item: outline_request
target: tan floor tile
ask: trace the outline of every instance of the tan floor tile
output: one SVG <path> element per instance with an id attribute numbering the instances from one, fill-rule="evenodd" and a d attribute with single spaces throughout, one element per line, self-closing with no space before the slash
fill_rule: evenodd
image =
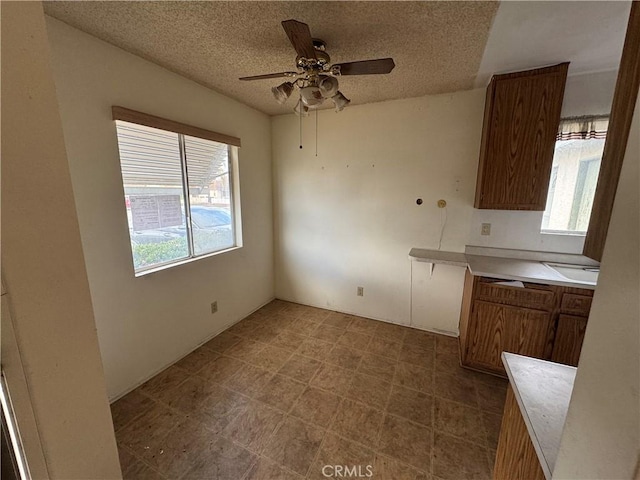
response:
<path id="1" fill-rule="evenodd" d="M 258 312 L 265 314 L 269 314 L 280 311 L 286 307 L 290 303 L 279 299 L 275 299 L 270 302 L 262 307 Z"/>
<path id="2" fill-rule="evenodd" d="M 432 368 L 424 368 L 420 366 L 403 362 L 397 362 L 395 376 L 393 379 L 394 384 L 395 384 L 408 388 L 430 393 L 432 393 L 434 388 L 434 374 Z"/>
<path id="3" fill-rule="evenodd" d="M 417 425 L 408 421 L 394 416 L 386 415 L 383 424 L 378 448 L 379 452 L 388 455 L 423 471 L 429 471 L 431 464 L 431 458 L 432 444 L 431 440 L 432 434 L 431 429 Z"/>
<path id="4" fill-rule="evenodd" d="M 140 390 L 136 389 L 126 395 L 111 405 L 111 412 L 115 432 L 116 431 L 127 425 L 131 421 L 155 405 L 155 402 L 145 395 L 140 392 Z"/>
<path id="5" fill-rule="evenodd" d="M 186 420 L 183 415 L 179 415 L 167 407 L 157 403 L 156 404 L 119 431 L 116 436 L 118 442 L 125 446 L 138 456 L 142 456 L 147 449 L 152 449 L 161 443 L 168 432 Z"/>
<path id="6" fill-rule="evenodd" d="M 338 341 L 338 345 L 343 345 L 354 349 L 361 350 L 365 350 L 370 342 L 372 337 L 368 335 L 354 331 L 347 330 L 344 334 Z"/>
<path id="7" fill-rule="evenodd" d="M 122 466 L 122 476 L 123 480 L 155 480 L 162 479 L 166 478 L 139 460 L 136 460 L 130 464 L 126 468 Z"/>
<path id="8" fill-rule="evenodd" d="M 347 399 L 343 399 L 332 425 L 331 430 L 341 436 L 360 443 L 371 448 L 375 448 L 379 432 L 382 424 L 383 418 L 382 412 L 362 404 Z"/>
<path id="9" fill-rule="evenodd" d="M 269 345 L 259 352 L 261 353 L 256 357 L 247 361 L 249 363 L 260 368 L 274 372 L 277 372 L 286 362 L 291 356 L 292 352 L 289 350 Z"/>
<path id="10" fill-rule="evenodd" d="M 339 395 L 344 395 L 349 388 L 353 375 L 353 371 L 345 369 L 332 365 L 326 364 L 322 364 L 320 368 L 310 383 L 311 386 L 323 389 Z"/>
<path id="11" fill-rule="evenodd" d="M 281 375 L 274 375 L 257 397 L 257 399 L 278 409 L 287 412 L 305 389 L 305 384 L 296 381 Z"/>
<path id="12" fill-rule="evenodd" d="M 394 458 L 378 454 L 377 453 L 374 463 L 372 480 L 429 480 L 430 476 L 426 473 L 420 471 Z"/>
<path id="13" fill-rule="evenodd" d="M 280 369 L 278 373 L 302 382 L 308 383 L 320 367 L 320 361 L 300 355 L 294 354 Z"/>
<path id="14" fill-rule="evenodd" d="M 300 318 L 306 320 L 316 323 L 321 323 L 332 313 L 331 311 L 317 308 L 308 308 L 310 309 L 301 314 Z"/>
<path id="15" fill-rule="evenodd" d="M 270 325 L 262 325 L 254 330 L 247 338 L 251 340 L 256 341 L 262 343 L 269 343 L 274 341 L 277 337 L 284 329 L 277 326 L 269 324 Z"/>
<path id="16" fill-rule="evenodd" d="M 333 312 L 323 321 L 322 325 L 338 328 L 343 330 L 347 328 L 351 322 L 352 318 L 350 315 L 344 314 L 337 312 Z"/>
<path id="17" fill-rule="evenodd" d="M 286 470 L 274 462 L 261 456 L 253 466 L 250 471 L 244 479 L 245 480 L 303 480 L 303 477 L 292 472 Z"/>
<path id="18" fill-rule="evenodd" d="M 187 379 L 189 375 L 187 371 L 173 365 L 166 369 L 149 380 L 139 387 L 142 392 L 152 397 L 156 394 L 164 390 L 172 388 L 178 385 Z"/>
<path id="19" fill-rule="evenodd" d="M 363 354 L 363 352 L 340 345 L 335 345 L 325 359 L 325 362 L 332 364 L 351 370 L 356 370 L 358 367 Z"/>
<path id="20" fill-rule="evenodd" d="M 421 424 L 425 426 L 432 426 L 433 402 L 433 397 L 423 392 L 417 391 L 394 385 L 391 392 L 387 408 L 388 412 Z"/>
<path id="21" fill-rule="evenodd" d="M 385 337 L 373 337 L 365 350 L 370 353 L 387 357 L 393 359 L 397 359 L 401 349 L 402 344 L 398 342 Z"/>
<path id="22" fill-rule="evenodd" d="M 475 384 L 472 379 L 464 376 L 440 374 L 436 372 L 435 379 L 436 377 L 434 395 L 469 405 L 474 407 L 478 407 L 478 399 Z"/>
<path id="23" fill-rule="evenodd" d="M 244 413 L 250 400 L 247 396 L 234 392 L 222 387 L 213 394 L 210 395 L 196 411 L 190 414 L 190 417 L 198 421 L 204 426 L 216 434 L 220 434 L 225 427 L 239 415 Z"/>
<path id="24" fill-rule="evenodd" d="M 476 382 L 476 386 L 478 394 L 478 400 L 480 408 L 497 414 L 501 414 L 503 413 L 506 396 L 506 387 L 502 388 L 480 382 Z"/>
<path id="25" fill-rule="evenodd" d="M 312 334 L 316 329 L 318 327 L 318 323 L 302 318 L 298 318 L 286 328 L 295 333 L 302 335 L 308 336 Z"/>
<path id="26" fill-rule="evenodd" d="M 296 352 L 297 354 L 302 355 L 313 358 L 320 361 L 324 361 L 327 357 L 334 344 L 329 342 L 322 341 L 315 339 L 306 339 L 300 346 Z"/>
<path id="27" fill-rule="evenodd" d="M 206 348 L 219 353 L 223 353 L 230 348 L 242 340 L 242 337 L 231 333 L 227 330 L 219 334 L 213 338 L 202 346 Z"/>
<path id="28" fill-rule="evenodd" d="M 356 374 L 346 395 L 346 397 L 354 400 L 358 400 L 380 410 L 385 408 L 391 389 L 391 384 L 378 377 L 360 374 Z"/>
<path id="29" fill-rule="evenodd" d="M 448 374 L 453 375 L 464 374 L 463 369 L 460 365 L 460 359 L 458 355 L 446 353 L 436 352 L 435 364 L 435 368 L 438 373 Z"/>
<path id="30" fill-rule="evenodd" d="M 251 339 L 245 338 L 228 349 L 225 353 L 225 355 L 244 361 L 249 361 L 258 358 L 266 346 L 264 343 L 255 341 Z"/>
<path id="31" fill-rule="evenodd" d="M 381 322 L 361 317 L 353 316 L 351 322 L 347 328 L 348 331 L 352 331 L 372 336 L 375 332 L 378 326 Z"/>
<path id="32" fill-rule="evenodd" d="M 433 369 L 435 361 L 435 351 L 431 348 L 426 348 L 416 344 L 409 344 L 405 343 L 402 347 L 399 356 L 399 360 L 402 362 L 409 363 Z"/>
<path id="33" fill-rule="evenodd" d="M 483 418 L 483 422 L 487 436 L 487 444 L 490 449 L 496 449 L 498 444 L 502 421 L 502 415 L 487 412 L 483 412 L 482 416 Z"/>
<path id="34" fill-rule="evenodd" d="M 435 404 L 435 429 L 446 434 L 462 438 L 469 441 L 486 445 L 486 440 L 485 429 L 483 424 L 482 413 L 479 409 L 470 407 L 462 404 L 438 398 Z"/>
<path id="35" fill-rule="evenodd" d="M 438 352 L 459 355 L 459 340 L 457 337 L 453 337 L 438 335 L 436 342 L 436 348 Z"/>
<path id="36" fill-rule="evenodd" d="M 329 425 L 335 414 L 340 403 L 340 398 L 334 394 L 308 386 L 295 404 L 291 410 L 290 415 L 294 416 L 319 426 L 325 428 Z"/>
<path id="37" fill-rule="evenodd" d="M 284 414 L 260 402 L 253 401 L 248 404 L 246 409 L 243 414 L 236 417 L 224 430 L 222 434 L 228 438 L 256 453 L 262 450 L 280 422 L 283 418 Z"/>
<path id="38" fill-rule="evenodd" d="M 386 381 L 392 381 L 395 371 L 397 362 L 394 360 L 389 358 L 365 352 L 357 372 L 361 373 L 376 376 Z"/>
<path id="39" fill-rule="evenodd" d="M 374 334 L 375 336 L 392 340 L 402 343 L 406 333 L 413 330 L 406 327 L 386 322 L 378 322 L 376 330 Z"/>
<path id="40" fill-rule="evenodd" d="M 245 365 L 233 375 L 225 381 L 225 386 L 235 391 L 252 397 L 261 392 L 273 375 L 272 372 L 248 364 Z"/>
<path id="41" fill-rule="evenodd" d="M 309 307 L 301 304 L 293 303 L 289 302 L 283 307 L 281 311 L 287 313 L 296 317 L 299 317 L 305 314 L 305 313 L 314 309 L 314 307 Z"/>
<path id="42" fill-rule="evenodd" d="M 314 331 L 310 333 L 310 337 L 332 343 L 336 343 L 343 334 L 345 330 L 321 324 L 320 323 Z"/>
<path id="43" fill-rule="evenodd" d="M 223 356 L 216 359 L 199 371 L 197 375 L 211 382 L 224 382 L 241 368 L 244 366 L 243 362 L 233 358 Z"/>
<path id="44" fill-rule="evenodd" d="M 300 335 L 289 330 L 285 330 L 278 335 L 271 343 L 273 346 L 286 349 L 292 351 L 296 350 L 306 339 L 307 337 Z"/>
<path id="45" fill-rule="evenodd" d="M 306 479 L 313 480 L 326 480 L 326 478 L 351 478 L 355 477 L 368 478 L 367 475 L 373 471 L 374 455 L 374 451 L 331 433 L 327 433 L 317 458 Z M 344 470 L 345 467 L 349 469 L 348 472 Z"/>
<path id="46" fill-rule="evenodd" d="M 423 349 L 428 350 L 434 350 L 436 345 L 436 338 L 438 338 L 442 335 L 437 335 L 430 332 L 423 331 L 415 329 L 411 329 L 404 337 L 404 344 L 408 344 L 415 345 Z"/>
<path id="47" fill-rule="evenodd" d="M 181 480 L 223 480 L 238 479 L 242 478 L 256 460 L 256 456 L 245 449 L 233 443 L 225 438 L 219 437 L 206 444 L 203 449 L 202 459 L 189 470 Z"/>
<path id="48" fill-rule="evenodd" d="M 490 479 L 490 472 L 486 448 L 436 432 L 435 436 L 433 454 L 433 474 L 445 480 L 457 480 L 461 479 L 478 480 Z"/>
<path id="49" fill-rule="evenodd" d="M 495 466 L 496 456 L 497 453 L 495 449 L 488 449 L 487 452 L 488 461 L 491 473 L 491 477 L 493 478 L 493 474 Z"/>
<path id="50" fill-rule="evenodd" d="M 183 358 L 174 365 L 191 373 L 196 373 L 201 369 L 220 356 L 219 353 L 213 352 L 212 350 L 202 347 L 200 347 Z"/>
<path id="51" fill-rule="evenodd" d="M 260 325 L 260 320 L 265 316 L 263 315 L 256 316 L 253 313 L 252 315 L 235 324 L 228 329 L 224 333 L 235 336 L 245 337 L 249 335 Z"/>
<path id="52" fill-rule="evenodd" d="M 321 444 L 325 431 L 317 427 L 312 426 L 292 417 L 287 417 L 269 441 L 266 447 L 263 451 L 264 455 L 279 464 L 303 476 L 306 474 L 314 459 Z"/>
<path id="53" fill-rule="evenodd" d="M 175 387 L 163 391 L 156 395 L 156 399 L 173 408 L 175 408 L 186 414 L 190 414 L 197 409 L 204 403 L 208 396 L 214 393 L 216 389 L 222 388 L 217 384 L 206 380 L 200 377 L 189 377 L 187 380 Z"/>
<path id="54" fill-rule="evenodd" d="M 142 459 L 169 478 L 178 478 L 201 459 L 203 447 L 209 440 L 210 432 L 197 422 L 188 420 L 173 429 L 165 435 L 162 441 L 143 451 Z"/>

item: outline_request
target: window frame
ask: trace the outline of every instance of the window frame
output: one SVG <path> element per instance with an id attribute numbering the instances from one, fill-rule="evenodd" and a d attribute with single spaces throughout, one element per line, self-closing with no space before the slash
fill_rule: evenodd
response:
<path id="1" fill-rule="evenodd" d="M 557 174 L 559 166 L 555 162 L 555 158 L 558 142 L 568 140 L 575 141 L 595 139 L 606 139 L 609 121 L 609 115 L 605 114 L 598 115 L 587 115 L 579 117 L 569 117 L 561 118 L 554 148 L 554 158 L 552 164 L 552 169 L 549 181 L 549 189 L 540 227 L 540 234 L 545 235 L 555 235 L 585 237 L 588 230 L 556 230 L 543 227 L 544 223 L 550 217 L 551 211 L 547 217 L 547 211 L 550 207 L 548 203 L 550 197 L 555 190 L 553 183 L 557 180 Z M 579 178 L 577 178 L 572 193 L 572 201 L 569 221 L 578 221 L 574 217 L 574 210 L 576 206 L 576 194 Z M 596 157 L 591 158 L 583 158 L 578 161 L 578 176 L 584 164 L 596 161 Z M 563 127 L 567 122 L 570 126 L 570 128 L 575 127 L 577 123 L 582 128 L 574 130 L 572 129 L 565 131 Z M 607 130 L 601 130 L 602 125 L 596 122 L 607 121 Z M 552 208 L 555 196 L 551 197 L 551 206 Z M 593 211 L 593 202 L 591 208 L 591 215 Z M 602 154 L 599 160 L 602 161 Z M 597 168 L 601 169 L 601 165 Z"/>
<path id="2" fill-rule="evenodd" d="M 240 200 L 238 166 L 238 150 L 242 141 L 238 138 L 140 112 L 118 106 L 112 106 L 112 120 L 145 126 L 171 133 L 177 134 L 180 159 L 181 175 L 181 183 L 184 202 L 185 227 L 187 239 L 188 256 L 155 264 L 137 269 L 133 260 L 133 249 L 131 252 L 132 264 L 136 278 L 169 268 L 242 248 L 242 229 L 240 211 Z M 186 153 L 185 137 L 189 136 L 223 144 L 227 146 L 227 170 L 229 190 L 229 213 L 231 220 L 231 231 L 234 243 L 231 247 L 199 254 L 195 251 L 188 172 L 188 161 Z M 125 187 L 123 178 L 123 194 Z M 118 150 L 120 153 L 120 146 L 118 142 Z"/>

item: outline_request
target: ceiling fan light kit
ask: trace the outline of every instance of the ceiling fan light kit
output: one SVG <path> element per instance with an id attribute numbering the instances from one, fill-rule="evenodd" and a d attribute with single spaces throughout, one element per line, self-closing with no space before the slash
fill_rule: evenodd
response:
<path id="1" fill-rule="evenodd" d="M 294 89 L 294 84 L 290 82 L 285 82 L 280 85 L 276 87 L 272 87 L 271 90 L 277 102 L 283 105 L 291 95 Z"/>
<path id="2" fill-rule="evenodd" d="M 244 81 L 288 77 L 292 77 L 296 80 L 289 81 L 271 89 L 275 99 L 279 104 L 284 104 L 292 94 L 295 88 L 298 88 L 300 95 L 294 110 L 298 115 L 307 116 L 310 109 L 318 109 L 328 97 L 333 101 L 337 112 L 341 111 L 351 102 L 339 90 L 338 76 L 354 75 L 386 74 L 391 72 L 395 66 L 393 59 L 389 58 L 352 62 L 330 65 L 330 57 L 326 52 L 326 45 L 324 41 L 312 37 L 307 24 L 291 19 L 282 22 L 282 26 L 297 54 L 296 61 L 297 72 L 284 72 L 239 78 Z"/>

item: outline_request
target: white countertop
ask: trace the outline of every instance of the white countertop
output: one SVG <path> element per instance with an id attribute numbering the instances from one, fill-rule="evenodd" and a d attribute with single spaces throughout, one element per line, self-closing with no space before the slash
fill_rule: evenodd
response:
<path id="1" fill-rule="evenodd" d="M 561 286 L 575 287 L 594 290 L 597 285 L 581 282 L 575 282 L 567 279 L 545 265 L 540 261 L 487 256 L 471 255 L 466 255 L 470 272 L 474 275 L 512 280 Z"/>
<path id="2" fill-rule="evenodd" d="M 502 359 L 523 418 L 547 480 L 551 480 L 560 445 L 561 437 L 565 422 L 577 369 L 573 367 L 505 352 L 503 352 Z"/>
<path id="3" fill-rule="evenodd" d="M 410 260 L 431 263 L 467 267 L 473 275 L 534 283 L 581 288 L 592 290 L 596 288 L 596 284 L 574 281 L 566 278 L 542 263 L 542 261 L 557 261 L 557 257 L 561 255 L 566 263 L 569 263 L 568 259 L 575 258 L 581 262 L 586 261 L 597 263 L 578 255 L 562 254 L 545 254 L 545 252 L 526 252 L 538 256 L 541 260 L 501 257 L 494 254 L 488 255 L 453 252 L 416 248 L 411 248 L 409 255 Z M 504 250 L 505 254 L 510 254 L 514 251 Z M 484 249 L 496 252 L 500 249 Z"/>
<path id="4" fill-rule="evenodd" d="M 424 262 L 438 264 L 452 265 L 456 266 L 467 267 L 468 262 L 465 254 L 460 252 L 450 252 L 446 251 L 412 248 L 410 251 L 409 255 L 411 259 Z"/>

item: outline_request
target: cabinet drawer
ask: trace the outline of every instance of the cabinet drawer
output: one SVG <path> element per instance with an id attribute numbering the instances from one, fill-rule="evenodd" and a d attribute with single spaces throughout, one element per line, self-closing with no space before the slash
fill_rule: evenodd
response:
<path id="1" fill-rule="evenodd" d="M 568 293 L 564 293 L 562 297 L 560 309 L 561 313 L 588 317 L 591 307 L 592 297 L 588 296 Z"/>
<path id="2" fill-rule="evenodd" d="M 490 302 L 522 307 L 531 309 L 548 311 L 553 309 L 554 299 L 554 292 L 549 290 L 513 287 L 480 281 L 477 290 L 477 299 Z"/>

